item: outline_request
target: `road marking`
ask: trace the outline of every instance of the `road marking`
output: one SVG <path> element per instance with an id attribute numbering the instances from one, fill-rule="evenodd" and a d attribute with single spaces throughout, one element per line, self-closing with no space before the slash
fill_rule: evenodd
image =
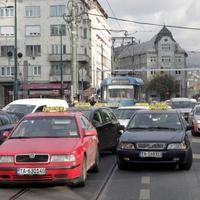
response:
<path id="1" fill-rule="evenodd" d="M 195 143 L 200 143 L 200 138 L 192 138 L 192 142 Z"/>
<path id="2" fill-rule="evenodd" d="M 139 199 L 142 200 L 150 200 L 150 189 L 141 189 L 140 191 L 140 195 Z"/>
<path id="3" fill-rule="evenodd" d="M 141 184 L 150 184 L 150 176 L 142 176 L 141 179 Z"/>
<path id="4" fill-rule="evenodd" d="M 200 154 L 194 154 L 193 152 L 193 159 L 200 159 Z"/>

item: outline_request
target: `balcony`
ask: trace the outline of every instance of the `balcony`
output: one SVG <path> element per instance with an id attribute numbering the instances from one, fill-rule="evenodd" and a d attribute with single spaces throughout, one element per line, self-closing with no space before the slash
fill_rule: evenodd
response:
<path id="1" fill-rule="evenodd" d="M 90 61 L 90 57 L 88 55 L 82 54 L 77 54 L 77 61 L 80 62 L 88 62 Z M 60 59 L 61 55 L 59 54 L 49 54 L 48 60 L 50 61 L 48 62 L 59 62 L 61 58 Z M 62 57 L 63 61 L 71 61 L 71 54 L 63 54 Z"/>

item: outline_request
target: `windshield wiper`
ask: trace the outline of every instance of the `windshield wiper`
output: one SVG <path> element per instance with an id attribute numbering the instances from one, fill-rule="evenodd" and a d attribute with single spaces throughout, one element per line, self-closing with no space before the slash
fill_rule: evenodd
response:
<path id="1" fill-rule="evenodd" d="M 173 130 L 178 130 L 176 128 L 168 127 L 156 126 L 152 126 L 154 127 L 147 127 L 150 129 L 160 129 Z"/>
<path id="2" fill-rule="evenodd" d="M 127 130 L 138 129 L 148 129 L 150 127 L 128 127 Z"/>

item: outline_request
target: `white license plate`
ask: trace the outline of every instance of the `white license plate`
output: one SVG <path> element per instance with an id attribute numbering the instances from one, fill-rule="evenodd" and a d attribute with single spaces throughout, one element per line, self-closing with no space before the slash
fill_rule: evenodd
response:
<path id="1" fill-rule="evenodd" d="M 140 157 L 145 158 L 153 157 L 154 158 L 162 158 L 162 152 L 152 151 L 143 151 L 141 152 L 140 153 Z"/>
<path id="2" fill-rule="evenodd" d="M 46 173 L 46 169 L 44 168 L 17 168 L 17 175 L 27 175 L 31 176 L 32 175 L 45 175 Z"/>

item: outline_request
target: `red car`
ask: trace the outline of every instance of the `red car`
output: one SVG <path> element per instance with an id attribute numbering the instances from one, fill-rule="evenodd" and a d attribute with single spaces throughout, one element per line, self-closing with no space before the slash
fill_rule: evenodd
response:
<path id="1" fill-rule="evenodd" d="M 90 170 L 96 172 L 99 170 L 99 162 L 98 139 L 96 130 L 83 114 L 78 112 L 74 113 L 62 112 L 47 112 L 43 113 L 41 112 L 27 115 L 23 118 L 0 147 L 0 184 L 4 183 L 25 182 L 68 182 L 74 185 L 84 186 L 87 176 L 87 171 Z M 5 131 L 4 136 L 9 135 Z"/>

